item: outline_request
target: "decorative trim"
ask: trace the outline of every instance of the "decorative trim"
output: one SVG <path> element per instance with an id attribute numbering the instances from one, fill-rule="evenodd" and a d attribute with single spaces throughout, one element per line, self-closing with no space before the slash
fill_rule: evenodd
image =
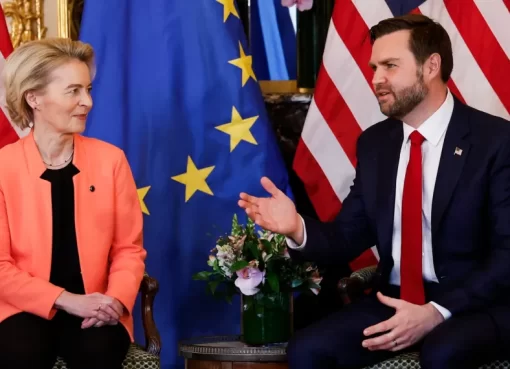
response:
<path id="1" fill-rule="evenodd" d="M 68 4 L 69 0 L 58 0 L 58 37 L 69 38 L 70 34 L 70 15 L 68 9 Z"/>
<path id="2" fill-rule="evenodd" d="M 10 37 L 14 48 L 26 42 L 38 39 L 43 39 L 46 35 L 47 29 L 44 25 L 43 0 L 12 0 L 2 4 L 3 10 L 6 18 L 11 20 L 11 28 Z"/>
<path id="3" fill-rule="evenodd" d="M 261 89 L 264 94 L 279 94 L 286 93 L 297 94 L 295 93 L 304 94 L 313 94 L 314 90 L 313 88 L 299 88 L 296 80 L 261 80 L 259 82 Z"/>

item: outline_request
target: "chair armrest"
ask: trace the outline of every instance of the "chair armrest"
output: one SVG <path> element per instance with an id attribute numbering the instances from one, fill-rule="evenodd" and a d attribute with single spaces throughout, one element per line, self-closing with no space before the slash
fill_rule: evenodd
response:
<path id="1" fill-rule="evenodd" d="M 374 266 L 366 267 L 358 270 L 354 272 L 348 277 L 343 278 L 337 283 L 338 290 L 345 305 L 361 297 L 364 293 L 364 291 L 372 287 L 372 283 L 376 274 L 377 267 L 375 264 Z"/>
<path id="2" fill-rule="evenodd" d="M 140 287 L 142 311 L 142 318 L 145 336 L 145 350 L 150 353 L 159 356 L 161 349 L 161 339 L 153 317 L 153 306 L 155 297 L 159 289 L 159 285 L 156 279 L 151 277 L 146 273 L 145 273 Z"/>

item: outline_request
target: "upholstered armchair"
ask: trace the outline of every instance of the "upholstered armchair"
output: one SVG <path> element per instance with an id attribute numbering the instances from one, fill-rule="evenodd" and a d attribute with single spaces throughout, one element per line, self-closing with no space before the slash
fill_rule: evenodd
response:
<path id="1" fill-rule="evenodd" d="M 159 288 L 157 280 L 145 273 L 140 287 L 141 299 L 142 319 L 145 337 L 145 346 L 143 347 L 137 344 L 132 344 L 129 350 L 123 365 L 123 369 L 160 369 L 160 363 L 159 356 L 161 348 L 161 341 L 160 336 L 153 318 L 153 305 L 155 296 Z M 63 358 L 59 358 L 52 369 L 66 369 L 68 368 Z"/>
<path id="2" fill-rule="evenodd" d="M 341 279 L 338 284 L 338 288 L 341 296 L 344 303 L 349 303 L 361 297 L 366 290 L 371 288 L 376 274 L 376 266 L 372 266 L 355 271 L 349 277 Z M 375 365 L 364 368 L 365 369 L 420 369 L 418 352 L 412 352 L 410 353 L 405 353 Z M 510 369 L 510 361 L 496 361 L 482 366 L 480 369 Z"/>

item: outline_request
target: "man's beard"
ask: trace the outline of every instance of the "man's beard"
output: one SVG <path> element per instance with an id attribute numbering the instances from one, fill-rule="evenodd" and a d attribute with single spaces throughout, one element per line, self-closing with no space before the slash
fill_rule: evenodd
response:
<path id="1" fill-rule="evenodd" d="M 393 89 L 390 89 L 394 100 L 392 104 L 380 105 L 381 112 L 386 116 L 395 118 L 400 120 L 408 114 L 418 105 L 424 100 L 428 93 L 428 87 L 425 85 L 422 72 L 419 69 L 417 76 L 417 80 L 414 85 L 407 87 L 395 92 Z"/>

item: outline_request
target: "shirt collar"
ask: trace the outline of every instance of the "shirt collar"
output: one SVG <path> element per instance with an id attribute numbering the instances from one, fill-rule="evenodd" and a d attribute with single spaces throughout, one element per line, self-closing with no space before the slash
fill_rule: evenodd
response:
<path id="1" fill-rule="evenodd" d="M 424 138 L 434 146 L 438 145 L 442 136 L 443 136 L 446 131 L 452 115 L 454 106 L 454 102 L 453 97 L 448 88 L 446 99 L 437 111 L 426 120 L 423 123 L 417 130 L 422 134 Z M 404 122 L 403 126 L 404 130 L 404 141 L 407 142 L 411 133 L 416 130 L 414 128 Z"/>

